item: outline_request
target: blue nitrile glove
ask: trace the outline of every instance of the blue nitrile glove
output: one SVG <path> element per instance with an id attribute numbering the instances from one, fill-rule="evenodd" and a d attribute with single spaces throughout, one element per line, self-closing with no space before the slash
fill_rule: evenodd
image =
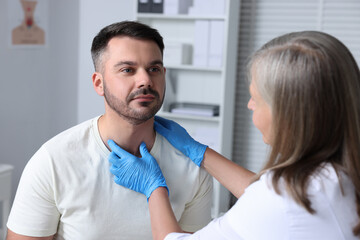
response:
<path id="1" fill-rule="evenodd" d="M 177 123 L 171 120 L 166 119 L 155 115 L 155 120 L 154 124 L 155 130 L 167 139 L 173 146 L 179 150 L 186 156 L 190 158 L 196 165 L 200 167 L 203 160 L 204 156 L 207 146 L 198 142 L 192 138 L 184 128 Z"/>
<path id="2" fill-rule="evenodd" d="M 108 140 L 108 143 L 112 151 L 108 158 L 108 159 L 111 164 L 110 171 L 115 177 L 114 179 L 115 183 L 140 193 L 144 194 L 148 200 L 151 194 L 156 188 L 161 187 L 166 187 L 169 192 L 165 179 L 159 166 L 155 158 L 149 153 L 145 143 L 143 141 L 139 148 L 142 157 L 139 158 L 131 154 L 124 150 L 119 146 L 112 140 Z"/>

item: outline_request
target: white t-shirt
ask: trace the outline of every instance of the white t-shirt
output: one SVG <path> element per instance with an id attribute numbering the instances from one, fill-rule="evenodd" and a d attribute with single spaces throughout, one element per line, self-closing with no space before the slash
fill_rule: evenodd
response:
<path id="1" fill-rule="evenodd" d="M 192 235 L 177 233 L 172 233 L 167 235 L 166 240 L 193 240 L 197 239 L 210 240 L 240 239 L 251 240 L 262 240 L 266 239 L 287 240 L 351 240 L 359 239 L 352 234 L 352 228 L 356 225 L 358 218 L 356 210 L 354 186 L 345 174 L 341 174 L 344 196 L 341 192 L 339 181 L 335 171 L 329 163 L 311 179 L 308 192 L 312 208 L 317 212 L 312 215 L 294 201 L 284 190 L 283 182 L 279 185 L 282 186 L 281 195 L 276 194 L 271 184 L 271 173 L 267 173 L 261 177 L 259 181 L 255 182 L 248 187 L 243 195 L 238 200 L 236 204 L 222 217 L 214 220 L 206 227 Z"/>
<path id="2" fill-rule="evenodd" d="M 87 121 L 61 133 L 50 140 L 41 147 L 29 161 L 23 172 L 7 224 L 8 228 L 18 234 L 29 236 L 49 236 L 57 233 L 57 239 L 75 240 L 138 239 L 152 239 L 147 199 L 144 195 L 117 185 L 113 180 L 113 175 L 109 172 L 110 164 L 107 158 L 110 152 L 101 140 L 98 130 L 97 123 L 98 118 Z M 165 177 L 170 191 L 170 200 L 176 216 L 182 227 L 188 231 L 195 231 L 205 226 L 211 219 L 212 177 L 193 163 L 158 133 L 150 153 L 156 158 Z"/>

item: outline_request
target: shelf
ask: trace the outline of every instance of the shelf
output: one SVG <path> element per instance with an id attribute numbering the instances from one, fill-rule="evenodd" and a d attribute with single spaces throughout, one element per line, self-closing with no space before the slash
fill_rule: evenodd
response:
<path id="1" fill-rule="evenodd" d="M 191 45 L 193 55 L 195 46 L 207 61 L 201 61 L 206 66 L 190 64 L 194 59 L 190 61 L 175 61 L 167 63 L 164 58 L 164 66 L 167 70 L 166 80 L 167 88 L 162 109 L 157 114 L 157 115 L 177 122 L 185 128 L 190 135 L 204 144 L 211 146 L 228 159 L 232 157 L 234 107 L 237 66 L 237 47 L 240 1 L 236 0 L 225 0 L 223 12 L 203 14 L 184 14 L 172 15 L 160 13 L 136 13 L 136 19 L 158 30 L 163 37 L 166 45 L 173 42 Z M 219 116 L 201 116 L 168 112 L 170 105 L 175 102 L 180 103 L 194 103 L 218 105 L 221 110 Z M 212 217 L 217 217 L 228 210 L 230 194 L 220 183 L 214 180 L 214 185 L 212 213 Z M 207 36 L 203 39 L 196 38 L 199 36 Z M 219 55 L 222 63 L 217 62 Z M 208 59 L 212 55 L 212 62 Z M 216 38 L 220 35 L 224 38 Z M 188 64 L 179 64 L 183 62 Z"/>
<path id="2" fill-rule="evenodd" d="M 195 116 L 191 115 L 177 114 L 163 111 L 159 111 L 157 115 L 158 115 L 165 118 L 179 119 L 190 120 L 204 121 L 211 122 L 219 122 L 220 120 L 221 119 L 217 116 L 213 117 L 207 117 Z"/>
<path id="3" fill-rule="evenodd" d="M 187 15 L 183 14 L 175 15 L 166 15 L 162 14 L 146 13 L 138 13 L 137 16 L 138 18 L 145 19 L 143 18 L 150 19 L 155 19 L 174 20 L 191 20 L 189 21 L 198 20 L 225 20 L 226 18 L 225 16 L 219 15 Z"/>

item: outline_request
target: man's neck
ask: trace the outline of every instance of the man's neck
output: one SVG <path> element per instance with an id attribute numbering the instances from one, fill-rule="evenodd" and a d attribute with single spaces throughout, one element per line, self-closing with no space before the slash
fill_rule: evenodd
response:
<path id="1" fill-rule="evenodd" d="M 150 151 L 154 143 L 155 139 L 155 132 L 153 128 L 153 118 L 143 123 L 138 125 L 134 125 L 130 123 L 124 119 L 118 116 L 110 116 L 109 114 L 105 114 L 99 118 L 98 123 L 98 127 L 101 138 L 104 143 L 111 152 L 110 148 L 106 142 L 110 139 L 114 140 L 117 144 L 125 150 L 135 155 L 139 156 L 139 147 L 141 142 L 145 142 L 148 149 Z"/>

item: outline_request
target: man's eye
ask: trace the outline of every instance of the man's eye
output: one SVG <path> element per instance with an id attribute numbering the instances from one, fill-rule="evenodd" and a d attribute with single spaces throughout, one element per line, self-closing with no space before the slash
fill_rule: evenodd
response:
<path id="1" fill-rule="evenodd" d="M 159 72 L 162 70 L 158 67 L 151 67 L 150 69 L 149 67 L 149 72 Z"/>
<path id="2" fill-rule="evenodd" d="M 127 68 L 123 69 L 122 68 L 121 72 L 128 73 L 134 72 L 132 71 L 134 70 Z"/>

